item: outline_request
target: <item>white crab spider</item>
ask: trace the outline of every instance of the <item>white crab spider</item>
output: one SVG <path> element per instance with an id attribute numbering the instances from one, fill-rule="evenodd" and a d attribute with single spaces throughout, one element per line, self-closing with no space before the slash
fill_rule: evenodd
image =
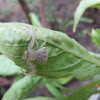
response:
<path id="1" fill-rule="evenodd" d="M 33 48 L 35 41 L 37 45 L 37 48 L 39 46 L 37 40 L 36 41 L 35 36 L 31 27 L 32 26 L 28 26 L 24 25 L 26 26 L 24 29 L 28 31 L 28 32 L 32 37 L 32 38 L 28 46 L 28 50 L 24 52 L 25 54 L 25 58 L 27 59 L 27 63 L 29 66 L 29 68 L 33 71 L 29 73 L 24 72 L 21 68 L 22 73 L 27 76 L 30 75 L 35 74 L 37 71 L 35 66 L 32 61 L 36 60 L 39 64 L 45 64 L 47 61 L 48 57 L 48 53 L 46 47 L 42 47 L 45 45 L 46 41 L 45 39 L 45 41 L 39 48 L 38 50 L 34 50 Z M 27 26 L 29 28 L 26 28 Z"/>

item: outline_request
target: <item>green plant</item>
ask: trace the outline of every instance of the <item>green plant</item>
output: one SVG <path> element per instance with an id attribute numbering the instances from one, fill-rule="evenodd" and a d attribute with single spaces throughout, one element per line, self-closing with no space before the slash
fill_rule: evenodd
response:
<path id="1" fill-rule="evenodd" d="M 95 75 L 100 73 L 100 63 L 99 58 L 100 60 L 100 55 L 92 52 L 90 52 L 73 39 L 72 39 L 65 34 L 61 32 L 55 31 L 48 29 L 42 27 L 38 19 L 35 15 L 36 14 L 30 14 L 30 17 L 33 24 L 33 26 L 29 25 L 30 24 L 18 23 L 0 23 L 0 52 L 3 52 L 0 56 L 0 67 L 0 75 L 4 76 L 17 74 L 18 75 L 13 84 L 8 91 L 7 91 L 2 99 L 3 100 L 87 100 L 92 94 L 96 93 L 100 93 L 100 90 L 97 88 L 89 88 L 89 84 L 99 84 L 100 80 L 95 80 L 76 90 L 72 90 L 64 87 L 60 84 L 64 84 L 74 77 L 75 77 L 80 80 L 85 81 L 83 80 L 88 80 L 94 77 Z M 42 65 L 38 64 L 35 60 L 34 63 L 36 66 L 37 71 L 36 75 L 26 76 L 23 75 L 19 67 L 20 67 L 28 72 L 32 71 L 29 69 L 25 59 L 22 58 L 25 56 L 24 51 L 27 50 L 28 45 L 31 39 L 31 37 L 29 33 L 25 30 L 22 29 L 26 26 L 24 25 L 31 26 L 34 31 L 35 36 L 40 46 L 46 39 L 46 42 L 45 47 L 47 48 L 48 52 L 48 60 L 46 64 Z M 94 7 L 99 8 L 100 2 L 99 0 L 89 0 L 92 2 L 88 2 L 88 0 L 82 0 L 79 5 L 76 11 L 75 15 L 74 32 L 75 30 L 77 25 L 82 15 L 86 8 L 90 7 Z M 46 97 L 38 97 L 34 98 L 26 99 L 26 96 L 41 82 L 45 85 L 52 95 L 56 97 L 55 99 Z M 100 29 L 95 29 L 97 30 L 92 30 L 92 32 L 91 37 L 98 47 L 100 47 L 100 40 L 99 35 Z M 72 92 L 72 94 L 68 96 L 64 96 L 63 93 L 65 92 Z M 34 47 L 35 49 L 36 47 L 36 43 Z M 74 76 L 70 76 L 69 77 L 70 74 Z M 62 82 L 59 81 L 62 80 Z"/>

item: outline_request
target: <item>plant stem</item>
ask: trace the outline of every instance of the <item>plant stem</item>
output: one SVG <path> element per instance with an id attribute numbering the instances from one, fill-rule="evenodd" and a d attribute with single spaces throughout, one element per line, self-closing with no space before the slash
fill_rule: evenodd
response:
<path id="1" fill-rule="evenodd" d="M 31 25 L 32 23 L 29 16 L 30 11 L 27 4 L 24 0 L 18 0 L 22 8 L 25 13 L 28 20 Z"/>
<path id="2" fill-rule="evenodd" d="M 44 9 L 45 5 L 45 4 L 44 0 L 40 0 L 41 6 L 41 22 L 43 27 L 46 27 L 46 22 L 45 11 L 45 7 Z"/>

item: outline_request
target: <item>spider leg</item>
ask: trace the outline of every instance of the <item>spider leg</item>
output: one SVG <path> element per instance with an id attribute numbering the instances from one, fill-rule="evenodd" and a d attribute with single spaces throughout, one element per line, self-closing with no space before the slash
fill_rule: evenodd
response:
<path id="1" fill-rule="evenodd" d="M 42 37 L 42 34 L 39 28 L 35 26 L 34 31 L 36 28 L 41 35 Z"/>
<path id="2" fill-rule="evenodd" d="M 38 30 L 38 27 L 35 27 L 34 30 L 37 29 L 41 35 L 43 37 L 41 32 L 39 28 Z M 45 39 L 44 43 L 38 48 L 41 48 L 45 45 L 46 41 Z M 36 40 L 36 42 L 37 42 L 37 41 Z M 39 46 L 39 45 L 38 44 L 38 46 Z"/>
<path id="3" fill-rule="evenodd" d="M 28 73 L 24 72 L 21 68 L 22 73 L 27 76 L 30 75 L 35 74 L 37 71 L 35 65 L 27 60 L 27 64 L 28 62 L 29 68 L 33 71 Z"/>
<path id="4" fill-rule="evenodd" d="M 37 46 L 35 47 L 38 48 L 39 46 L 39 45 L 36 39 L 35 41 Z"/>
<path id="5" fill-rule="evenodd" d="M 34 64 L 28 60 L 27 61 L 27 62 L 29 66 L 29 68 L 33 71 L 34 71 L 35 74 L 37 72 L 36 68 Z"/>
<path id="6" fill-rule="evenodd" d="M 33 36 L 28 46 L 28 50 L 33 48 L 34 44 L 34 39 Z"/>
<path id="7" fill-rule="evenodd" d="M 40 45 L 39 49 L 43 47 L 45 45 L 46 41 L 46 39 L 41 46 Z"/>
<path id="8" fill-rule="evenodd" d="M 35 35 L 33 34 L 33 30 L 32 29 L 31 26 L 23 25 L 26 26 L 24 29 L 26 29 L 28 31 L 28 33 L 30 33 L 30 34 L 32 37 L 35 37 Z M 26 28 L 27 27 L 27 28 Z"/>
<path id="9" fill-rule="evenodd" d="M 28 46 L 28 49 L 32 48 L 30 49 L 32 49 L 34 45 L 35 37 L 34 33 L 31 27 L 32 26 L 23 25 L 27 27 L 24 27 L 24 28 L 27 32 L 28 30 L 28 32 L 32 37 L 32 38 Z"/>

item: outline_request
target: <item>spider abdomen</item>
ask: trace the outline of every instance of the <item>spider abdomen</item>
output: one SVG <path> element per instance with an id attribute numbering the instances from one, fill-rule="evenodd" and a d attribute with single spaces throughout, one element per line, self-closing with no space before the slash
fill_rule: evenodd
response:
<path id="1" fill-rule="evenodd" d="M 37 63 L 44 64 L 47 62 L 48 58 L 48 53 L 46 48 L 44 47 L 42 47 L 42 48 L 36 51 L 36 60 L 39 62 Z"/>

